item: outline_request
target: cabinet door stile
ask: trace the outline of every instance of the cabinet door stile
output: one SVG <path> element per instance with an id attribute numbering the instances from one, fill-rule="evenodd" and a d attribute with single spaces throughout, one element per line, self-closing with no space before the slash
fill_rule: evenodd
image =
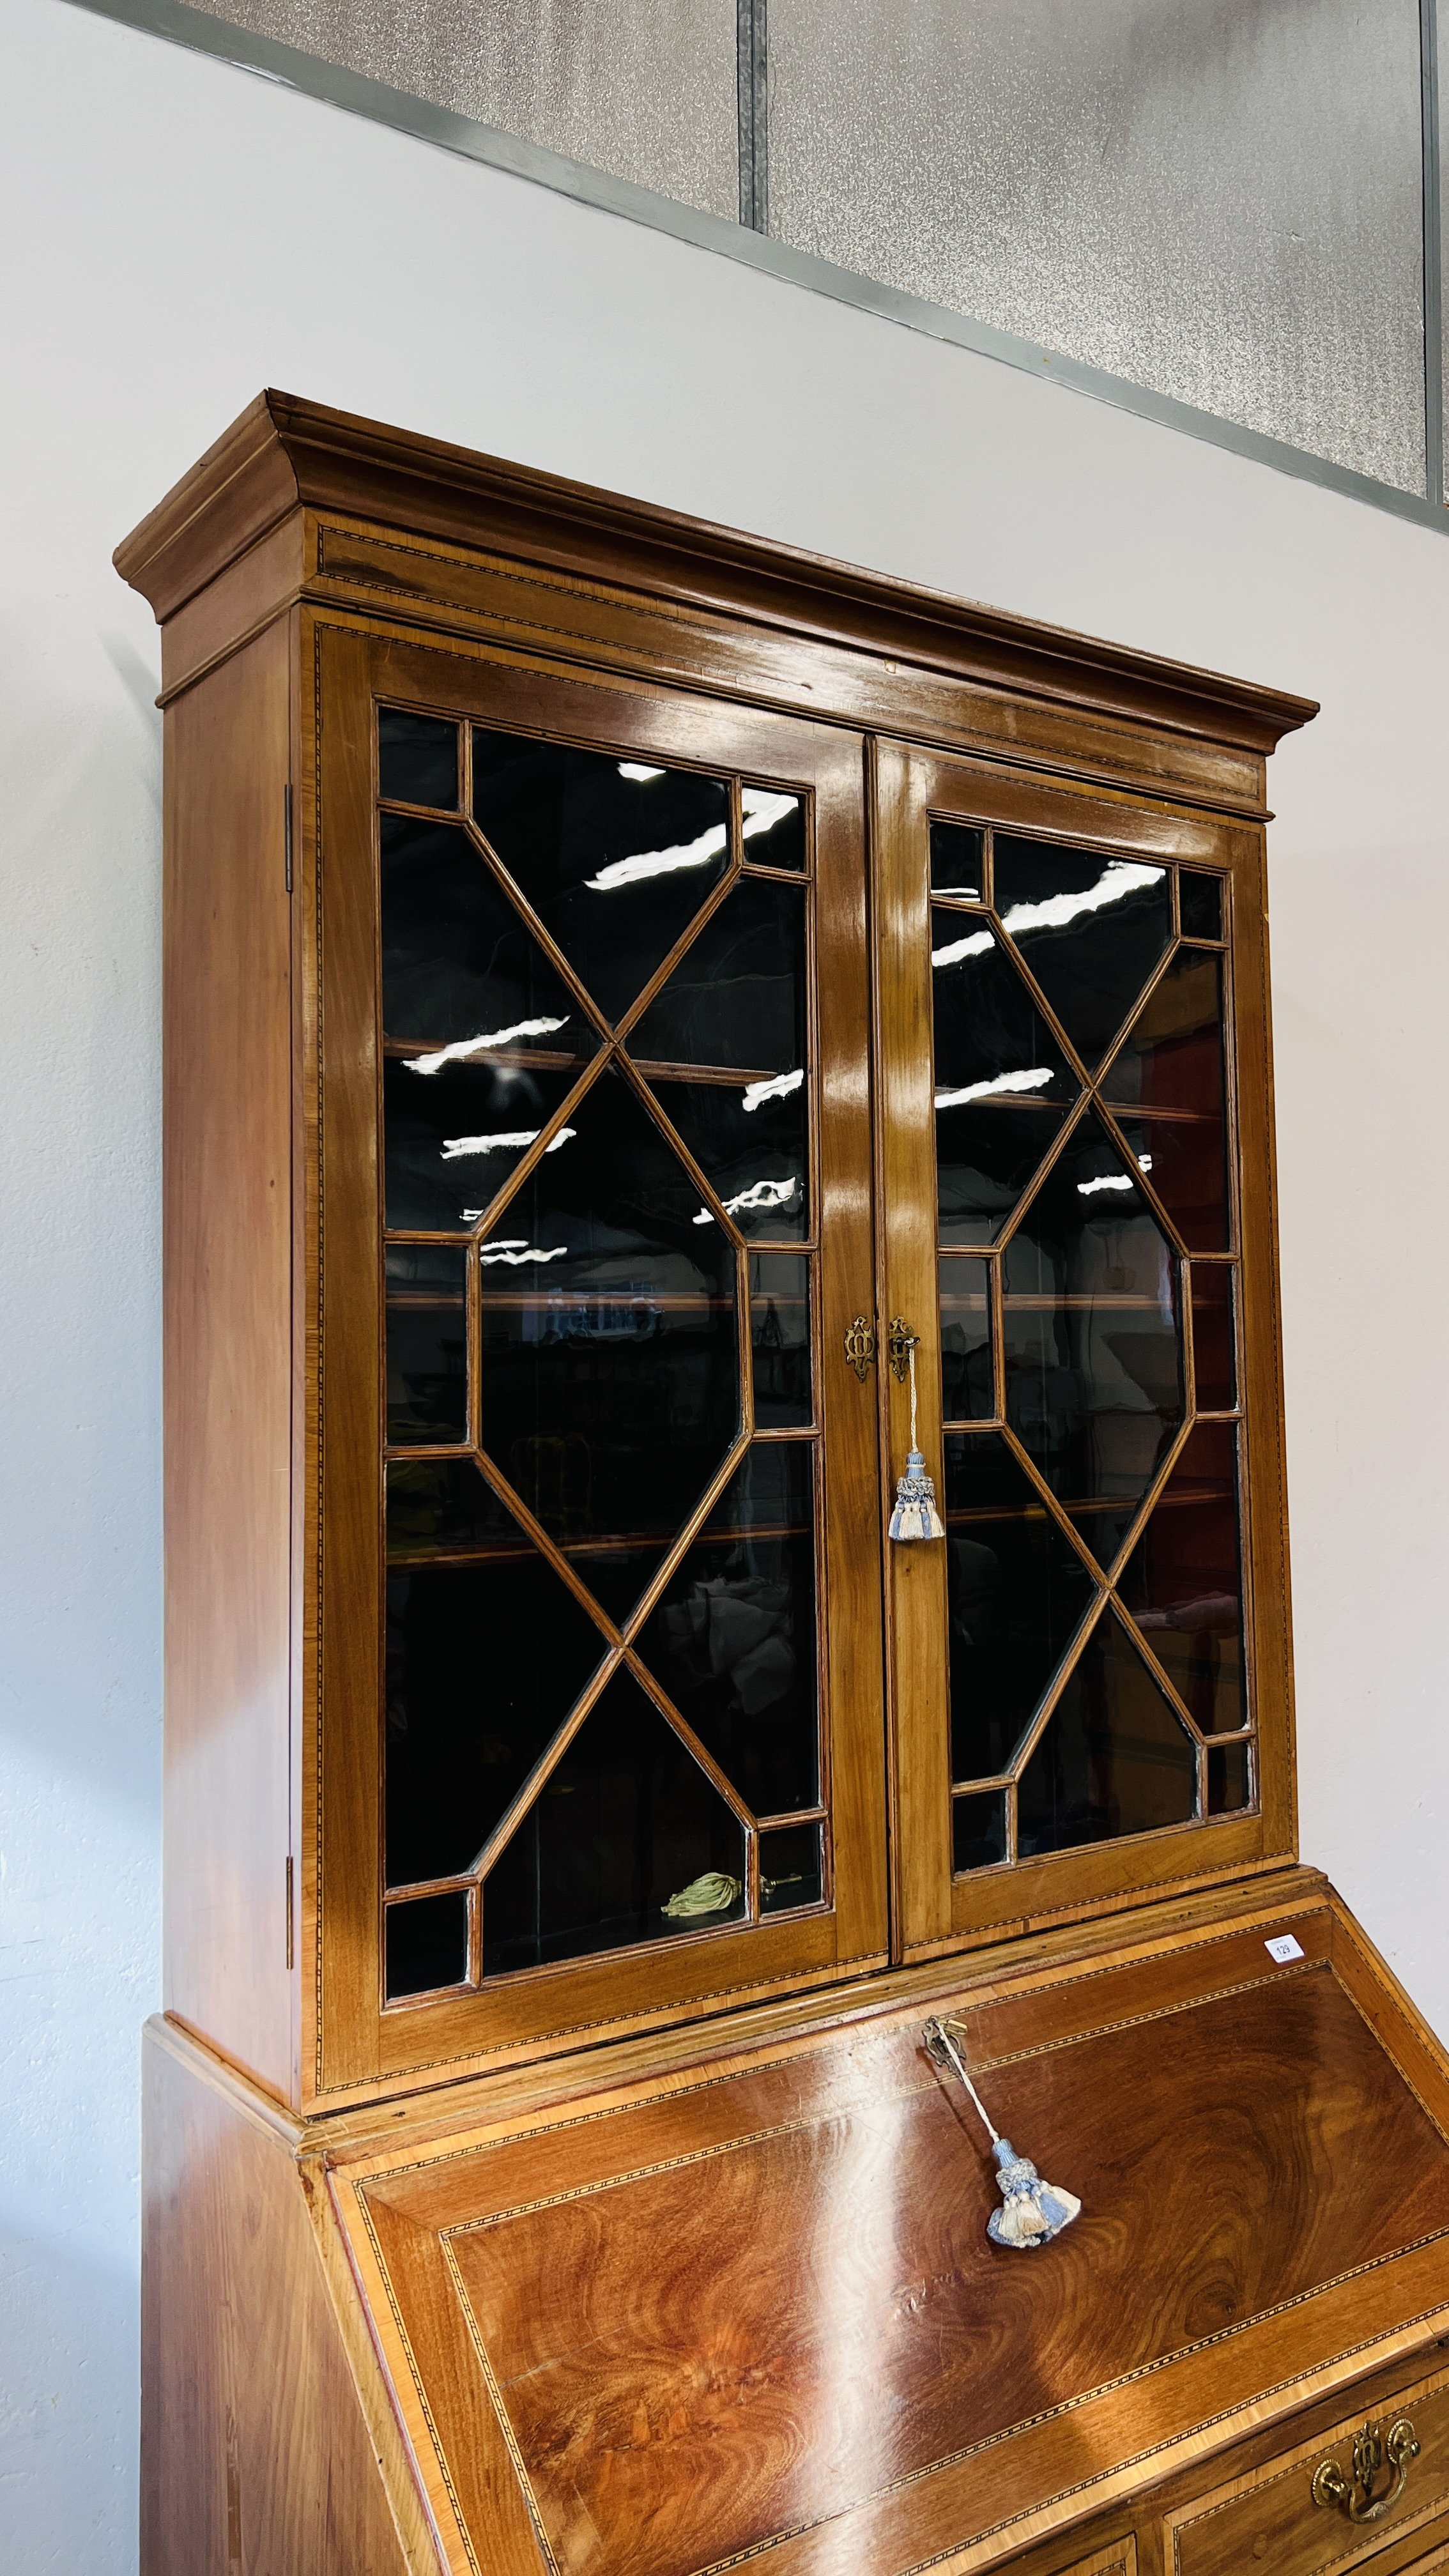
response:
<path id="1" fill-rule="evenodd" d="M 932 768 L 920 755 L 889 741 L 877 746 L 874 830 L 878 1077 L 880 1397 L 882 1424 L 882 1526 L 888 1525 L 896 1477 L 904 1467 L 909 1444 L 910 1388 L 891 1364 L 888 1341 L 896 1318 L 920 1338 L 915 1353 L 919 1444 L 941 1496 L 941 1358 L 937 1282 L 927 797 Z M 897 1954 L 916 1954 L 950 1935 L 950 1808 L 940 1784 L 950 1778 L 946 1644 L 946 1557 L 940 1545 L 885 1543 L 885 1580 L 889 1649 L 887 1681 L 894 1798 L 893 1875 Z"/>
<path id="2" fill-rule="evenodd" d="M 303 1249 L 318 1313 L 317 1432 L 307 1576 L 317 1638 L 315 1694 L 308 1694 L 307 1772 L 316 1806 L 316 1953 L 303 1966 L 314 1993 L 312 2048 L 303 2047 L 303 2078 L 321 2093 L 342 2066 L 377 2072 L 377 1858 L 380 1846 L 380 1635 L 374 1572 L 380 1540 L 376 1397 L 381 1316 L 377 1175 L 378 1017 L 369 641 L 353 632 L 307 636 L 315 656 L 317 938 L 316 979 L 316 1230 Z M 333 1759 L 334 1712 L 346 1709 L 355 1732 L 348 1759 Z"/>

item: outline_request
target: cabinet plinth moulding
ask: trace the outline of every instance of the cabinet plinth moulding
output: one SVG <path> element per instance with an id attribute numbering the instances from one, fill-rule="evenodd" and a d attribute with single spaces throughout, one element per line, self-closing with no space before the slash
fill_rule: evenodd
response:
<path id="1" fill-rule="evenodd" d="M 200 2569 L 703 2571 L 1013 2566 L 1058 2576 L 1239 2563 L 1431 2565 L 1449 2541 L 1449 2428 L 1434 2348 L 1449 2332 L 1444 2056 L 1296 1841 L 1263 877 L 1266 757 L 1308 702 L 1044 628 L 272 393 L 262 396 L 117 552 L 162 623 L 166 754 L 165 1148 L 167 1583 L 166 2014 L 148 2031 L 144 2556 L 148 2576 Z M 991 2163 L 920 2046 L 924 2019 L 952 2013 L 998 2118 L 1084 2200 L 1069 2235 L 1022 2263 L 986 2243 Z M 1363 2461 L 1402 2418 L 1414 2427 L 1364 2528 L 1312 2500 L 1323 2460 Z M 903 1547 L 886 1534 L 913 1420 L 946 1535 Z"/>

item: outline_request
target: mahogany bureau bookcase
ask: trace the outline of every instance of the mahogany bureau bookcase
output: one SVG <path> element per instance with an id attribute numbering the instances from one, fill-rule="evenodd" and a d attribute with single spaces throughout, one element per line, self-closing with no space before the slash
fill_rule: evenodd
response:
<path id="1" fill-rule="evenodd" d="M 143 2545 L 146 2576 L 889 2576 L 1010 2566 L 1040 2576 L 1307 2576 L 1449 2566 L 1449 2086 L 1444 2053 L 1296 1841 L 1277 1305 L 1264 853 L 1266 755 L 1309 703 L 1061 633 L 270 393 L 165 498 L 116 557 L 162 623 L 165 710 L 166 2012 L 147 2029 Z M 995 2173 L 975 2111 L 922 2045 L 935 2013 L 950 2016 L 992 2117 L 1084 2206 L 1059 2240 L 1020 2252 L 987 2242 Z M 894 1487 L 914 1444 L 934 1482 L 943 1536 L 892 1540 Z"/>

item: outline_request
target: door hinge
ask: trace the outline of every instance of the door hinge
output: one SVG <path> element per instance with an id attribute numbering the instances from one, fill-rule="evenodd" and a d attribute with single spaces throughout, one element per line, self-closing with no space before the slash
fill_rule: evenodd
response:
<path id="1" fill-rule="evenodd" d="M 285 1864 L 285 1962 L 288 1972 L 292 1969 L 294 1962 L 294 1872 L 293 1857 L 288 1854 Z"/>
<path id="2" fill-rule="evenodd" d="M 293 799 L 291 782 L 284 785 L 284 855 L 286 891 L 290 894 L 293 884 Z"/>

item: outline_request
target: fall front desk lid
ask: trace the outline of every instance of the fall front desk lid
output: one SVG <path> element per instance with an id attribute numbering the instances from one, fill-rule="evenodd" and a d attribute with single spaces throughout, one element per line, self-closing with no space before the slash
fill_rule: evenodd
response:
<path id="1" fill-rule="evenodd" d="M 1212 1935 L 1151 1955 L 1062 1967 L 957 2004 L 995 2119 L 1083 2199 L 1082 2217 L 1055 2243 L 1023 2253 L 988 2243 L 985 2220 L 999 2201 L 988 2143 L 967 2099 L 924 2053 L 919 2008 L 785 2040 L 491 2123 L 476 2113 L 446 2137 L 336 2161 L 331 2183 L 449 2568 L 601 2576 L 690 2576 L 762 2560 L 774 2576 L 910 2570 L 962 2551 L 983 2565 L 1168 2473 L 1204 2422 L 1224 2441 L 1291 2402 L 1295 2382 L 1334 2387 L 1449 2327 L 1449 2147 L 1357 2005 L 1326 1911 Z M 1278 1966 L 1263 1931 L 1295 1931 L 1303 1957 Z"/>

